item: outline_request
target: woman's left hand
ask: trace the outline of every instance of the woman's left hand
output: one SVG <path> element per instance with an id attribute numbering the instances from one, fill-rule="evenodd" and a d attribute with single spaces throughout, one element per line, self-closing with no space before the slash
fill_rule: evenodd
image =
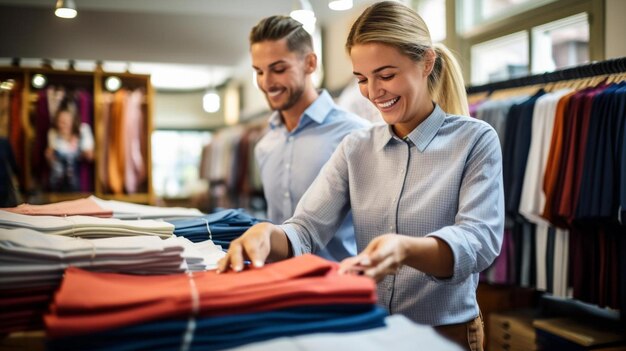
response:
<path id="1" fill-rule="evenodd" d="M 407 255 L 407 241 L 408 237 L 397 234 L 389 233 L 376 238 L 369 243 L 365 250 L 356 256 L 345 259 L 340 264 L 339 273 L 344 274 L 351 274 L 366 275 L 378 281 L 382 280 L 387 275 L 391 275 L 396 274 L 401 266 L 403 265 Z"/>

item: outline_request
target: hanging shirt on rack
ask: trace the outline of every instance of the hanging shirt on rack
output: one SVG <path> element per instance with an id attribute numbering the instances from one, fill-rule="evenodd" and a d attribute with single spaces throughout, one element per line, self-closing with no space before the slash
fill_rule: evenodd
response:
<path id="1" fill-rule="evenodd" d="M 129 141 L 124 140 L 125 132 L 125 108 L 127 101 L 128 92 L 122 88 L 114 94 L 114 99 L 111 108 L 111 112 L 109 130 L 110 134 L 109 139 L 109 144 L 111 147 L 108 154 L 108 179 L 110 188 L 114 194 L 121 194 L 124 190 L 125 161 L 126 155 L 125 143 Z"/>
<path id="2" fill-rule="evenodd" d="M 532 135 L 527 164 L 524 176 L 524 180 L 520 202 L 519 211 L 526 219 L 536 224 L 535 240 L 536 289 L 544 291 L 548 289 L 548 264 L 547 260 L 549 231 L 549 223 L 541 215 L 545 202 L 545 195 L 543 191 L 543 180 L 549 152 L 558 101 L 565 95 L 571 92 L 571 89 L 561 89 L 544 95 L 537 99 L 533 113 L 532 130 Z M 551 261 L 550 267 L 554 266 Z"/>
<path id="3" fill-rule="evenodd" d="M 143 100 L 143 92 L 138 89 L 128 93 L 125 109 L 125 117 L 124 121 L 125 125 L 124 136 L 125 141 L 124 148 L 125 152 L 124 181 L 125 189 L 127 193 L 132 194 L 138 192 L 140 187 L 146 179 L 146 171 L 144 161 L 144 156 L 141 150 L 142 135 L 144 132 L 144 122 L 141 107 Z"/>
<path id="4" fill-rule="evenodd" d="M 534 107 L 538 98 L 545 94 L 545 90 L 541 90 L 524 102 L 513 106 L 510 110 L 505 132 L 506 136 L 506 140 L 504 145 L 503 172 L 503 177 L 507 214 L 512 215 L 518 212 L 527 161 L 531 138 L 531 130 Z"/>
<path id="5" fill-rule="evenodd" d="M 585 151 L 585 164 L 582 174 L 578 204 L 576 210 L 576 218 L 583 219 L 602 217 L 607 218 L 615 215 L 619 206 L 617 196 L 618 190 L 617 185 L 620 180 L 614 178 L 618 170 L 622 168 L 621 161 L 614 156 L 618 155 L 615 151 L 624 145 L 623 137 L 618 143 L 616 134 L 620 128 L 618 123 L 613 121 L 623 120 L 623 102 L 620 116 L 619 111 L 619 91 L 623 95 L 626 88 L 626 83 L 622 82 L 608 87 L 603 91 L 595 96 L 591 112 L 593 116 L 589 121 L 588 140 Z"/>
<path id="6" fill-rule="evenodd" d="M 266 135 L 260 140 L 255 149 L 255 156 L 259 164 L 263 186 L 268 205 L 268 219 L 277 224 L 283 222 L 292 216 L 299 201 L 343 138 L 352 131 L 364 128 L 369 125 L 367 121 L 338 108 L 327 91 L 322 91 L 318 98 L 306 109 L 296 128 L 289 132 L 283 123 L 279 112 L 275 112 L 270 118 L 270 128 Z M 318 247 L 315 253 L 325 258 L 338 261 L 356 254 L 356 249 L 351 214 L 347 214 L 343 223 L 325 247 Z"/>

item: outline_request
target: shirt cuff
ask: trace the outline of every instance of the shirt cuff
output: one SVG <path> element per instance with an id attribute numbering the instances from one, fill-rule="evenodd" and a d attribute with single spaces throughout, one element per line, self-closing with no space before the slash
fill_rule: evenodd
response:
<path id="1" fill-rule="evenodd" d="M 294 257 L 299 256 L 303 254 L 303 249 L 302 244 L 298 235 L 298 234 L 293 225 L 288 224 L 278 225 L 285 233 L 287 237 L 290 242 L 293 252 Z"/>
<path id="2" fill-rule="evenodd" d="M 465 247 L 469 245 L 463 235 L 452 230 L 442 230 L 426 235 L 426 237 L 435 237 L 445 242 L 450 248 L 452 252 L 454 261 L 453 266 L 453 276 L 446 278 L 438 278 L 431 275 L 427 275 L 433 280 L 440 283 L 455 284 L 460 283 L 466 280 L 473 273 L 474 261 L 465 248 Z"/>

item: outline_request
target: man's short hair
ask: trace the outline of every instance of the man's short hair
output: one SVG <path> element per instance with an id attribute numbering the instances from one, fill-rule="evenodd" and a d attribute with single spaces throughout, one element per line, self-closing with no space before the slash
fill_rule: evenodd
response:
<path id="1" fill-rule="evenodd" d="M 249 38 L 251 45 L 265 41 L 277 41 L 286 38 L 288 49 L 292 52 L 297 52 L 301 54 L 306 54 L 313 51 L 312 39 L 309 33 L 304 29 L 302 24 L 290 17 L 277 15 L 268 17 L 263 19 L 251 30 Z"/>

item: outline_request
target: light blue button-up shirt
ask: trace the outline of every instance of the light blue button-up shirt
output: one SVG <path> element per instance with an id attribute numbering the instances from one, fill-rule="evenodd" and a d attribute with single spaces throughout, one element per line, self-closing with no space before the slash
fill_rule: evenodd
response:
<path id="1" fill-rule="evenodd" d="M 452 278 L 441 280 L 404 265 L 396 275 L 386 276 L 378 285 L 379 303 L 393 313 L 400 313 L 419 323 L 435 326 L 466 322 L 477 316 L 479 312 L 476 300 L 476 290 L 480 271 L 488 267 L 499 253 L 503 236 L 504 218 L 504 206 L 502 180 L 502 156 L 497 134 L 487 123 L 473 118 L 446 114 L 436 105 L 432 114 L 408 135 L 409 142 L 398 138 L 388 126 L 375 126 L 368 130 L 355 132 L 345 138 L 301 200 L 293 217 L 282 225 L 296 255 L 315 250 L 318 244 L 327 240 L 348 210 L 352 209 L 358 252 L 362 251 L 374 237 L 391 232 L 415 237 L 434 236 L 446 242 L 452 250 L 454 259 L 454 272 Z"/>
<path id="2" fill-rule="evenodd" d="M 255 146 L 255 156 L 260 168 L 261 178 L 268 207 L 268 219 L 277 224 L 282 223 L 292 216 L 300 199 L 344 137 L 352 131 L 370 126 L 369 122 L 355 115 L 340 109 L 333 101 L 328 92 L 323 90 L 319 96 L 304 112 L 297 126 L 290 133 L 286 128 L 279 113 L 275 112 L 270 118 L 268 133 Z M 356 253 L 356 247 L 351 214 L 343 213 L 340 219 L 344 222 L 310 252 L 332 260 L 339 261 Z"/>

